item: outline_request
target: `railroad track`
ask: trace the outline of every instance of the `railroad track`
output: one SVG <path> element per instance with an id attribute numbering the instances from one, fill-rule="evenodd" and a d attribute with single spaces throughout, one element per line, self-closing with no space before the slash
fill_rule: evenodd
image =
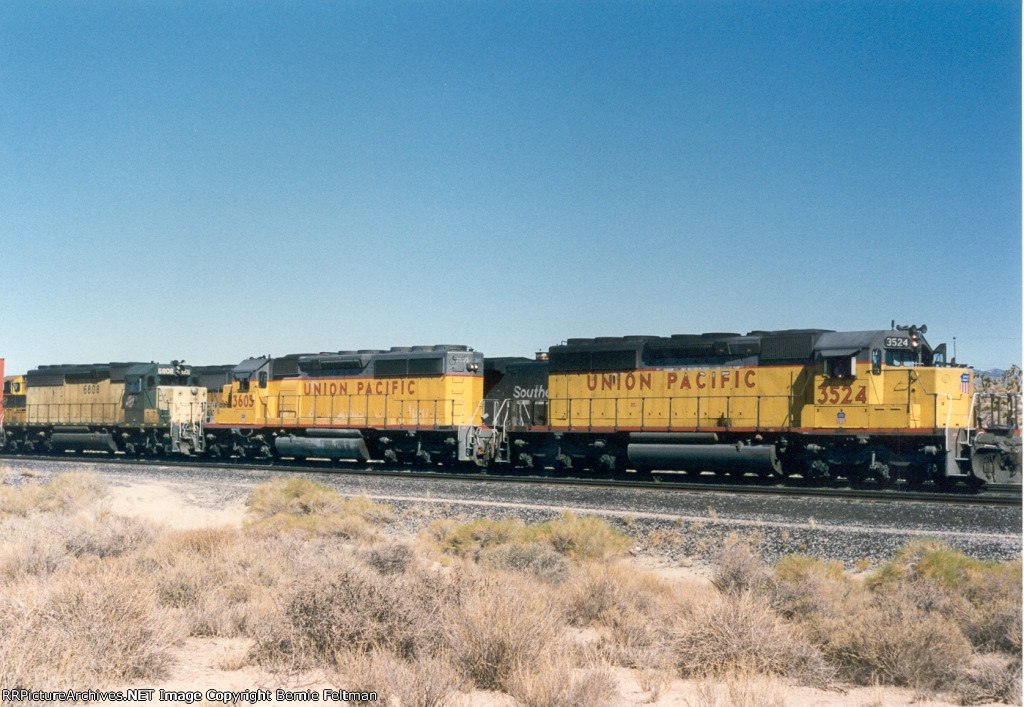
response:
<path id="1" fill-rule="evenodd" d="M 631 478 L 629 473 L 617 478 L 583 478 L 560 475 L 526 475 L 477 472 L 459 472 L 376 465 L 361 467 L 314 461 L 298 463 L 274 463 L 231 460 L 204 461 L 163 458 L 140 458 L 99 454 L 42 456 L 3 454 L 0 460 L 76 462 L 122 465 L 147 465 L 173 467 L 299 472 L 329 472 L 354 476 L 369 476 L 501 482 L 609 488 L 641 488 L 680 492 L 694 491 L 775 496 L 931 503 L 988 506 L 1022 506 L 1021 486 L 990 486 L 981 492 L 968 487 L 942 491 L 928 490 L 909 491 L 896 488 L 852 488 L 834 485 L 807 485 L 794 480 L 787 484 L 752 476 L 739 483 L 722 483 L 720 477 L 709 475 L 697 476 L 667 473 Z"/>

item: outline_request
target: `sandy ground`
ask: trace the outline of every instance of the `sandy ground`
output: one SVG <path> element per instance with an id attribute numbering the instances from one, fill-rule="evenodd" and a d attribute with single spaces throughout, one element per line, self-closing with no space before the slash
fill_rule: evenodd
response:
<path id="1" fill-rule="evenodd" d="M 909 689 L 871 687 L 832 692 L 792 686 L 780 681 L 767 679 L 754 682 L 723 681 L 717 684 L 689 680 L 671 679 L 656 698 L 642 688 L 635 670 L 615 669 L 624 705 L 664 705 L 705 706 L 750 705 L 806 707 L 830 706 L 891 707 L 908 704 L 917 707 L 941 707 L 955 703 L 930 699 Z M 356 675 L 351 685 L 332 685 L 319 675 L 280 676 L 243 663 L 248 646 L 247 639 L 189 638 L 179 647 L 174 675 L 155 687 L 166 690 L 216 690 L 235 691 L 250 689 L 318 690 L 324 687 L 360 689 Z M 210 508 L 199 495 L 179 486 L 157 482 L 140 481 L 110 487 L 106 502 L 110 510 L 119 514 L 139 517 L 177 529 L 216 526 L 241 526 L 245 511 L 244 501 L 241 497 L 220 508 Z M 668 565 L 655 559 L 640 557 L 632 560 L 641 569 L 672 578 L 708 580 L 700 569 Z M 477 707 L 494 707 L 517 704 L 505 695 L 477 691 L 461 697 L 461 704 Z M 274 699 L 273 704 L 292 702 Z"/>

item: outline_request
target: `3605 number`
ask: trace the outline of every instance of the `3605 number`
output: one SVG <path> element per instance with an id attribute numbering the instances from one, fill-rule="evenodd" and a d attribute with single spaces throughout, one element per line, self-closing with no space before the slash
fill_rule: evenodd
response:
<path id="1" fill-rule="evenodd" d="M 819 387 L 820 395 L 816 400 L 816 404 L 848 404 L 854 402 L 867 403 L 866 387 L 862 386 L 858 387 L 855 394 L 852 386 L 847 385 L 841 386 L 835 386 L 823 385 Z"/>

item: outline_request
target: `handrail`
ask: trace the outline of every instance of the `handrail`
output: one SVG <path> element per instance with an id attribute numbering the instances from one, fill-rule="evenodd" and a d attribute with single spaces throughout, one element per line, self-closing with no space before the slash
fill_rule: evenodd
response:
<path id="1" fill-rule="evenodd" d="M 89 402 L 91 403 L 39 403 L 27 404 L 25 410 L 26 424 L 108 424 L 119 421 L 115 419 L 119 408 L 117 403 Z M 99 415 L 97 419 L 97 407 Z"/>
<path id="2" fill-rule="evenodd" d="M 464 408 L 456 422 L 457 398 L 443 398 L 407 400 L 374 394 L 328 395 L 281 394 L 277 396 L 277 416 L 264 416 L 269 424 L 284 424 L 285 419 L 298 425 L 329 428 L 335 427 L 346 428 L 364 426 L 397 427 L 408 426 L 441 428 L 455 426 L 463 421 L 465 413 Z M 370 399 L 384 397 L 382 413 L 371 412 Z M 301 401 L 312 399 L 311 408 L 305 413 L 300 409 Z M 324 399 L 329 401 L 325 407 Z"/>
<path id="3" fill-rule="evenodd" d="M 643 430 L 652 429 L 665 430 L 718 428 L 718 420 L 726 420 L 726 427 L 735 424 L 734 415 L 743 402 L 750 402 L 753 415 L 747 427 L 761 428 L 764 424 L 765 402 L 785 403 L 785 409 L 778 412 L 784 419 L 780 427 L 792 426 L 794 396 L 787 394 L 772 395 L 743 395 L 699 396 L 683 398 L 675 396 L 639 397 L 578 397 L 541 401 L 521 401 L 527 411 L 530 405 L 535 412 L 541 404 L 547 406 L 549 413 L 545 423 L 539 427 L 550 429 L 566 427 L 570 430 L 590 431 L 597 427 L 617 427 L 625 425 Z M 627 403 L 639 404 L 639 411 L 625 412 L 622 406 Z M 551 403 L 556 404 L 557 420 L 551 418 Z"/>

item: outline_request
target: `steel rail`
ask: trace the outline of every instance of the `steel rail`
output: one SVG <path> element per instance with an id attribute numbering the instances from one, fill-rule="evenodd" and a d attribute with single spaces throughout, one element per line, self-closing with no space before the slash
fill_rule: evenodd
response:
<path id="1" fill-rule="evenodd" d="M 839 485 L 806 485 L 802 483 L 780 483 L 776 480 L 751 477 L 740 483 L 722 483 L 718 477 L 710 476 L 681 480 L 666 477 L 686 477 L 690 476 L 666 472 L 632 478 L 587 478 L 559 474 L 537 475 L 467 471 L 436 470 L 413 467 L 396 467 L 377 463 L 361 466 L 313 460 L 299 463 L 227 459 L 204 461 L 173 458 L 110 456 L 100 452 L 74 455 L 22 455 L 0 454 L 0 458 L 24 461 L 68 461 L 122 465 L 134 465 L 208 469 L 224 469 L 293 472 L 326 472 L 356 476 L 366 476 L 501 482 L 626 489 L 653 489 L 677 492 L 708 492 L 773 496 L 932 503 L 957 505 L 1002 506 L 1022 506 L 1021 486 L 991 486 L 980 492 L 969 488 L 941 491 L 910 491 L 893 488 L 852 488 Z"/>

